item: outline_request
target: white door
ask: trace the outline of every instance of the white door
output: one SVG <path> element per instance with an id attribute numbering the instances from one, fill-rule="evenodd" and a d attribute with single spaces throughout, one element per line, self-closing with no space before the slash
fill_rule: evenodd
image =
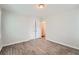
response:
<path id="1" fill-rule="evenodd" d="M 35 22 L 35 38 L 40 38 L 40 24 L 39 20 L 36 19 Z"/>

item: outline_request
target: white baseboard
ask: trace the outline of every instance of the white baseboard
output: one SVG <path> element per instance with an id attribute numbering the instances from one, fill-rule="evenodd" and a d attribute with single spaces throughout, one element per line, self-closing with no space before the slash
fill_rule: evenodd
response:
<path id="1" fill-rule="evenodd" d="M 31 40 L 33 39 L 31 39 L 27 40 L 19 41 L 7 44 L 4 44 L 3 47 L 15 44 L 27 41 Z"/>
<path id="2" fill-rule="evenodd" d="M 74 46 L 69 45 L 64 43 L 59 43 L 61 42 L 50 40 L 48 37 L 47 40 L 60 44 L 71 48 L 78 49 L 79 51 L 79 48 Z"/>
<path id="3" fill-rule="evenodd" d="M 3 47 L 0 47 L 0 52 L 2 48 Z"/>
<path id="4" fill-rule="evenodd" d="M 19 41 L 7 44 L 3 45 L 3 47 L 15 44 L 28 41 L 30 40 L 34 40 L 32 39 L 27 40 Z M 39 39 L 38 37 L 37 39 Z"/>

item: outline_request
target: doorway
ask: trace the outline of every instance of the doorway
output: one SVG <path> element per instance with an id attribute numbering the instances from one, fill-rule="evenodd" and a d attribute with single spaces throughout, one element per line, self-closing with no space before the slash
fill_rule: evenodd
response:
<path id="1" fill-rule="evenodd" d="M 41 34 L 41 38 L 44 38 L 45 40 L 46 36 L 46 23 L 47 22 L 44 21 L 40 22 L 40 28 L 41 32 L 40 30 Z"/>
<path id="2" fill-rule="evenodd" d="M 35 40 L 37 38 L 41 38 L 42 40 L 42 38 L 46 39 L 46 21 L 45 20 L 39 21 L 41 20 L 35 20 Z"/>

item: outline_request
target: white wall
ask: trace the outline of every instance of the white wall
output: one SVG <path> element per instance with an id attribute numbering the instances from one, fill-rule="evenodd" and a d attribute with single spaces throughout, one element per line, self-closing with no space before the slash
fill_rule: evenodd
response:
<path id="1" fill-rule="evenodd" d="M 1 8 L 0 10 L 0 51 L 2 47 L 2 45 L 1 34 Z"/>
<path id="2" fill-rule="evenodd" d="M 36 19 L 32 16 L 32 17 L 21 15 L 13 14 L 15 13 L 7 12 L 3 11 L 2 18 L 2 30 L 3 28 L 2 33 L 2 37 L 4 46 L 17 43 L 20 42 L 27 41 L 31 39 L 34 39 L 34 33 L 35 35 L 34 30 L 34 21 L 32 20 Z"/>
<path id="3" fill-rule="evenodd" d="M 48 20 L 46 20 L 47 22 L 46 21 L 47 25 L 46 23 L 47 27 L 47 39 L 61 44 L 75 48 L 79 49 L 79 11 L 77 10 L 72 10 L 74 11 L 70 11 L 59 13 L 56 14 L 48 17 Z M 4 46 L 17 43 L 18 42 L 27 41 L 34 38 L 34 21 L 32 21 L 36 18 L 32 16 L 33 17 L 28 17 L 23 15 L 19 15 L 12 13 L 3 11 L 2 16 L 2 38 Z"/>
<path id="4" fill-rule="evenodd" d="M 48 20 L 47 21 L 47 39 L 61 44 L 72 47 L 78 49 L 79 49 L 79 11 L 77 10 L 73 10 L 72 12 L 72 10 L 68 12 L 58 13 L 60 14 L 57 13 L 56 15 L 50 16 Z"/>

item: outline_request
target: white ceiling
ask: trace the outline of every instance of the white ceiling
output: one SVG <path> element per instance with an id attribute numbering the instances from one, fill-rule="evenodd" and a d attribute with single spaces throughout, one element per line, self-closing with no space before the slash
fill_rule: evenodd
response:
<path id="1" fill-rule="evenodd" d="M 58 4 L 48 4 L 46 8 L 42 9 L 38 9 L 34 6 L 36 5 L 30 4 L 1 4 L 0 6 L 2 9 L 3 10 L 15 13 L 19 14 L 30 15 L 36 15 L 41 16 L 39 15 L 48 16 L 52 15 L 63 12 L 67 12 L 75 10 L 79 10 L 79 5 L 77 4 L 63 4 L 65 5 L 61 4 L 60 5 Z"/>

